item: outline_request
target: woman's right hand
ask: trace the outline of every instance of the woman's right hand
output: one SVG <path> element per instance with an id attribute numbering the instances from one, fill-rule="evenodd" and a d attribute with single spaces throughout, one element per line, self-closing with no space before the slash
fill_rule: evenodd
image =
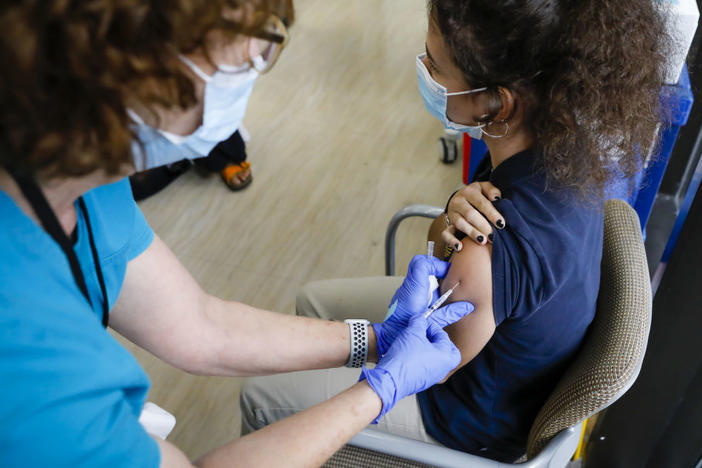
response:
<path id="1" fill-rule="evenodd" d="M 442 240 L 456 251 L 461 251 L 462 243 L 456 236 L 457 231 L 463 232 L 477 243 L 483 245 L 487 242 L 492 240 L 493 234 L 492 224 L 502 230 L 505 226 L 504 218 L 495 208 L 492 202 L 501 199 L 501 191 L 489 182 L 473 182 L 455 194 L 448 204 L 447 214 L 443 217 L 447 220 L 447 225 L 441 234 Z"/>
<path id="2" fill-rule="evenodd" d="M 461 362 L 461 354 L 442 327 L 456 322 L 473 311 L 473 305 L 466 302 L 456 302 L 435 311 L 429 319 L 425 318 L 423 309 L 411 318 L 405 328 L 401 331 L 385 354 L 373 369 L 363 367 L 360 380 L 366 380 L 382 401 L 382 410 L 373 423 L 377 423 L 378 419 L 388 412 L 402 398 L 422 391 L 444 380 Z"/>
<path id="3" fill-rule="evenodd" d="M 372 324 L 376 338 L 377 353 L 379 358 L 385 354 L 396 339 L 408 325 L 412 317 L 424 314 L 433 302 L 439 298 L 438 289 L 432 293 L 430 287 L 430 277 L 443 278 L 448 273 L 449 264 L 436 258 L 417 254 L 410 262 L 407 275 L 404 281 L 391 300 L 389 316 L 381 323 Z M 473 304 L 461 302 L 444 306 L 441 313 L 433 313 L 429 320 L 442 328 L 447 326 L 473 310 Z"/>

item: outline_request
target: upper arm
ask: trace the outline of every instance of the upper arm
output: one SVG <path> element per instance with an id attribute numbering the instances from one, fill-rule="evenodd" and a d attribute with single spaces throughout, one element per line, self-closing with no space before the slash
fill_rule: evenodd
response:
<path id="1" fill-rule="evenodd" d="M 205 355 L 197 351 L 208 341 L 202 335 L 205 331 L 203 313 L 208 297 L 195 280 L 160 238 L 156 235 L 153 242 L 140 254 L 129 262 L 120 294 L 110 316 L 110 326 L 131 341 L 177 367 L 188 370 L 193 367 L 193 361 Z"/>
<path id="2" fill-rule="evenodd" d="M 461 352 L 461 362 L 454 372 L 469 362 L 483 349 L 494 333 L 496 326 L 493 308 L 493 292 L 491 258 L 491 245 L 479 245 L 468 241 L 462 250 L 453 254 L 449 271 L 441 284 L 442 293 L 460 281 L 460 285 L 456 288 L 450 298 L 450 302 L 465 301 L 472 303 L 475 307 L 474 311 L 459 321 L 447 327 L 446 330 L 451 339 Z"/>

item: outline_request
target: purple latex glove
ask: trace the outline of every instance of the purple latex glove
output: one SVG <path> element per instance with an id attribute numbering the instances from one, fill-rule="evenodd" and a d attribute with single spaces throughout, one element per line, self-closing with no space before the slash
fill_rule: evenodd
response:
<path id="1" fill-rule="evenodd" d="M 431 304 L 439 298 L 439 290 L 434 291 L 432 296 L 428 301 L 430 288 L 428 277 L 432 275 L 442 279 L 448 271 L 450 264 L 433 257 L 422 255 L 416 255 L 410 262 L 407 275 L 403 283 L 393 296 L 390 305 L 391 314 L 381 323 L 374 323 L 372 326 L 375 332 L 377 344 L 377 353 L 379 358 L 385 354 L 396 338 L 407 326 L 411 318 L 426 311 Z M 438 314 L 434 313 L 430 316 L 429 321 L 437 324 L 441 328 L 458 320 L 455 315 L 450 313 Z M 461 313 L 463 309 L 458 308 L 457 312 Z"/>
<path id="2" fill-rule="evenodd" d="M 424 390 L 439 382 L 460 363 L 461 355 L 444 330 L 437 323 L 425 318 L 421 313 L 410 319 L 408 326 L 398 335 L 391 346 L 373 369 L 363 368 L 359 380 L 366 380 L 382 401 L 382 410 L 373 423 L 377 423 L 380 417 L 389 411 L 398 401 L 407 396 Z M 466 302 L 456 302 L 431 314 L 438 315 L 449 324 L 462 318 L 473 310 L 473 306 Z"/>

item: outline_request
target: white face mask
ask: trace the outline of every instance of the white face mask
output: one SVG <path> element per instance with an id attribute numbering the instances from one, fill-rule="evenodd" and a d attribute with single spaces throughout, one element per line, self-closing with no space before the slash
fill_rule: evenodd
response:
<path id="1" fill-rule="evenodd" d="M 204 157 L 220 142 L 231 136 L 241 125 L 258 72 L 252 67 L 235 67 L 221 64 L 213 75 L 208 75 L 186 57 L 180 56 L 181 60 L 198 76 L 206 83 L 205 87 L 202 124 L 190 135 L 181 136 L 147 125 L 133 110 L 127 110 L 134 122 L 139 141 L 133 142 L 132 147 L 136 169 L 140 171 L 172 163 L 184 159 L 194 159 Z M 253 60 L 262 60 L 260 56 Z"/>
<path id="2" fill-rule="evenodd" d="M 449 119 L 446 113 L 447 107 L 447 96 L 471 94 L 487 90 L 486 87 L 463 91 L 458 92 L 448 93 L 446 88 L 434 80 L 422 61 L 426 54 L 421 54 L 416 57 L 418 84 L 420 93 L 427 109 L 431 114 L 443 123 L 445 128 L 459 131 L 467 133 L 472 138 L 477 139 L 481 139 L 483 132 L 482 128 L 487 124 L 482 124 L 475 126 L 462 125 L 454 122 Z"/>

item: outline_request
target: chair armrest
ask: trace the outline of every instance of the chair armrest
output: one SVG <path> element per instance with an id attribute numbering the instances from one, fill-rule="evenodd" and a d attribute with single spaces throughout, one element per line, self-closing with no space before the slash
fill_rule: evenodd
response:
<path id="1" fill-rule="evenodd" d="M 400 222 L 409 217 L 422 217 L 434 219 L 443 213 L 443 208 L 429 205 L 419 204 L 407 206 L 399 210 L 394 214 L 389 223 L 386 231 L 385 242 L 385 272 L 386 276 L 393 276 L 395 272 L 395 238 Z"/>
<path id="2" fill-rule="evenodd" d="M 538 456 L 524 463 L 516 464 L 500 462 L 441 446 L 431 444 L 371 429 L 365 429 L 349 441 L 349 445 L 427 464 L 444 468 L 506 468 L 510 467 L 531 468 L 560 468 L 565 467 L 575 451 L 579 441 L 582 423 L 561 432 L 551 440 Z"/>

